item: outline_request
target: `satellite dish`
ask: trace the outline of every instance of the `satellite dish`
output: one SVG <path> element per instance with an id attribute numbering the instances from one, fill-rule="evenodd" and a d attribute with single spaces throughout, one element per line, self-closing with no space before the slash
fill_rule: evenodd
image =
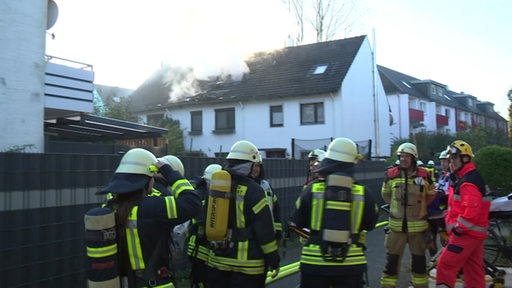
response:
<path id="1" fill-rule="evenodd" d="M 48 0 L 47 15 L 47 30 L 51 28 L 56 22 L 58 17 L 58 7 L 56 3 L 52 0 Z"/>

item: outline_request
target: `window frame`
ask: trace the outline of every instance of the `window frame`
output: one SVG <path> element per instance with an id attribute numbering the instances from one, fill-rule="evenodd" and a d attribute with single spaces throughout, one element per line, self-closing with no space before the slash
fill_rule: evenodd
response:
<path id="1" fill-rule="evenodd" d="M 300 106 L 300 124 L 303 125 L 310 125 L 325 124 L 325 114 L 324 103 L 322 102 L 316 102 L 312 103 L 301 103 Z M 307 116 L 307 111 L 304 110 L 308 108 L 308 107 L 312 107 L 313 119 L 312 121 L 306 121 L 305 118 Z"/>
<path id="2" fill-rule="evenodd" d="M 203 115 L 202 110 L 197 110 L 195 111 L 190 111 L 190 130 L 189 134 L 192 135 L 201 135 L 203 132 Z"/>
<path id="3" fill-rule="evenodd" d="M 234 106 L 229 108 L 224 108 L 216 109 L 214 110 L 215 118 L 215 128 L 212 132 L 216 134 L 223 134 L 234 133 L 236 125 L 235 120 L 236 122 L 235 114 L 235 110 Z M 218 126 L 220 125 L 221 116 L 225 118 L 223 122 L 225 122 L 225 126 L 224 124 L 223 127 Z"/>
<path id="4" fill-rule="evenodd" d="M 284 118 L 283 105 L 271 105 L 269 109 L 270 117 L 270 127 L 283 127 L 284 125 Z M 277 123 L 276 118 L 278 118 L 276 114 L 277 114 L 280 113 L 281 115 L 280 123 Z M 279 110 L 281 111 L 275 111 L 275 109 Z"/>

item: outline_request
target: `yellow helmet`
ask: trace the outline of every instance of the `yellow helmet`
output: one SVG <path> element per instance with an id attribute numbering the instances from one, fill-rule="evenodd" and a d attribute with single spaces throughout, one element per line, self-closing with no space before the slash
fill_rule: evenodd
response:
<path id="1" fill-rule="evenodd" d="M 242 140 L 235 143 L 234 143 L 230 150 L 230 151 L 226 158 L 229 159 L 243 160 L 258 163 L 258 162 L 260 158 L 259 152 L 255 145 L 250 142 L 246 140 Z"/>
<path id="2" fill-rule="evenodd" d="M 351 139 L 345 138 L 335 138 L 329 145 L 325 157 L 326 158 L 342 162 L 357 163 L 358 159 L 357 147 L 355 143 Z"/>
<path id="3" fill-rule="evenodd" d="M 135 148 L 130 150 L 124 154 L 118 167 L 115 172 L 116 173 L 140 174 L 145 175 L 152 177 L 154 173 L 149 167 L 157 162 L 156 158 L 150 151 L 140 148 Z"/>
<path id="4" fill-rule="evenodd" d="M 406 153 L 410 154 L 416 158 L 418 158 L 418 155 L 416 146 L 414 144 L 406 142 L 400 145 L 397 150 L 397 155 L 401 155 L 402 153 Z"/>
<path id="5" fill-rule="evenodd" d="M 222 168 L 222 166 L 218 164 L 211 164 L 207 166 L 204 171 L 203 176 L 202 178 L 206 180 L 206 181 L 210 181 L 213 173 L 214 171 L 221 170 Z"/>
<path id="6" fill-rule="evenodd" d="M 455 140 L 448 146 L 446 152 L 448 155 L 452 154 L 467 155 L 473 158 L 474 156 L 471 146 L 466 142 L 461 140 Z"/>
<path id="7" fill-rule="evenodd" d="M 159 160 L 158 161 L 165 163 L 171 166 L 173 170 L 174 170 L 178 171 L 183 177 L 185 174 L 185 172 L 184 167 L 181 161 L 178 157 L 172 155 L 168 155 L 157 159 Z"/>

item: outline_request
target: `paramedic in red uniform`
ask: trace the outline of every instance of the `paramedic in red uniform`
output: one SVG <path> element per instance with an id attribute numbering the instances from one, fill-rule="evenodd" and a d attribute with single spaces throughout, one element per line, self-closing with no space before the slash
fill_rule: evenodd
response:
<path id="1" fill-rule="evenodd" d="M 485 276 L 483 254 L 483 243 L 487 236 L 488 218 L 490 207 L 490 200 L 486 195 L 486 187 L 483 179 L 477 170 L 472 160 L 474 156 L 470 145 L 462 140 L 456 140 L 447 147 L 451 173 L 451 185 L 449 189 L 448 204 L 448 211 L 445 218 L 447 230 L 449 234 L 449 240 L 438 261 L 436 287 L 455 287 L 457 275 L 462 268 L 464 276 L 465 287 L 485 287 Z"/>

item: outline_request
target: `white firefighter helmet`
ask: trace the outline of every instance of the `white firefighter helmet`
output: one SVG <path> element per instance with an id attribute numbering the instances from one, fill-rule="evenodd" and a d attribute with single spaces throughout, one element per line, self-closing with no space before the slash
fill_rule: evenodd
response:
<path id="1" fill-rule="evenodd" d="M 427 163 L 427 167 L 434 167 L 435 165 L 434 161 L 433 160 L 429 160 Z"/>
<path id="2" fill-rule="evenodd" d="M 424 166 L 424 163 L 422 162 L 423 161 L 418 159 L 416 162 L 417 166 L 421 166 L 420 167 Z"/>
<path id="3" fill-rule="evenodd" d="M 449 158 L 447 153 L 446 151 L 442 151 L 439 156 L 439 159 L 447 159 Z"/>
<path id="4" fill-rule="evenodd" d="M 185 174 L 185 172 L 184 167 L 181 161 L 178 157 L 172 155 L 168 155 L 157 159 L 159 160 L 158 161 L 162 162 L 171 166 L 173 170 L 174 170 L 178 171 L 183 177 Z"/>
<path id="5" fill-rule="evenodd" d="M 259 152 L 255 145 L 250 142 L 246 140 L 242 140 L 235 143 L 234 143 L 230 150 L 230 151 L 226 158 L 229 159 L 243 160 L 258 163 L 258 162 L 260 158 Z"/>
<path id="6" fill-rule="evenodd" d="M 156 157 L 152 153 L 147 150 L 140 148 L 133 148 L 124 154 L 119 165 L 114 173 L 118 173 L 139 174 L 146 175 L 152 177 L 154 173 L 150 168 L 150 166 L 154 165 L 157 161 Z"/>
<path id="7" fill-rule="evenodd" d="M 106 186 L 99 190 L 96 194 L 106 194 L 110 193 L 115 194 L 131 193 L 143 189 L 149 189 L 152 187 L 148 185 L 157 169 L 154 165 L 157 161 L 156 157 L 150 152 L 141 148 L 135 148 L 130 150 L 123 156 L 119 165 L 110 181 Z"/>
<path id="8" fill-rule="evenodd" d="M 357 163 L 358 159 L 357 147 L 355 143 L 351 139 L 345 138 L 335 138 L 329 145 L 325 157 L 326 158 L 338 161 L 353 163 Z"/>
<path id="9" fill-rule="evenodd" d="M 326 152 L 324 150 L 320 149 L 313 149 L 308 155 L 308 159 L 316 159 L 316 161 L 320 162 L 324 159 L 325 155 Z"/>
<path id="10" fill-rule="evenodd" d="M 202 178 L 206 180 L 206 181 L 210 181 L 213 173 L 214 172 L 222 169 L 222 166 L 218 164 L 209 164 L 205 169 Z"/>
<path id="11" fill-rule="evenodd" d="M 412 155 L 414 158 L 418 158 L 418 155 L 416 146 L 414 144 L 406 142 L 400 145 L 397 150 L 397 155 L 399 155 L 403 153 L 407 153 Z"/>

